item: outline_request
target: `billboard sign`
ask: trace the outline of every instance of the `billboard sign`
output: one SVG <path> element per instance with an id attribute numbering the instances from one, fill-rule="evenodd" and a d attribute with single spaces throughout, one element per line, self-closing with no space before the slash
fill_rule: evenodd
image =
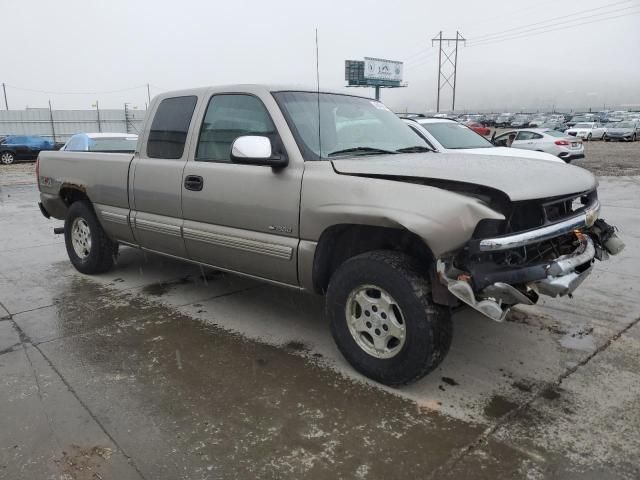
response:
<path id="1" fill-rule="evenodd" d="M 403 63 L 401 62 L 389 60 L 366 57 L 364 59 L 364 78 L 374 80 L 384 80 L 398 83 L 402 82 L 403 70 Z"/>

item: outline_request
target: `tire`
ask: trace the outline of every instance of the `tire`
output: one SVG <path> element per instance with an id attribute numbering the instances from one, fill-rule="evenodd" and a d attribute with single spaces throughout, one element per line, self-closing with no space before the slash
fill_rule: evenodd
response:
<path id="1" fill-rule="evenodd" d="M 365 253 L 352 258 L 343 263 L 332 276 L 327 293 L 326 304 L 326 313 L 330 321 L 333 338 L 342 354 L 355 370 L 376 381 L 391 386 L 408 384 L 423 377 L 439 365 L 448 351 L 452 338 L 452 325 L 449 309 L 435 304 L 431 301 L 431 291 L 427 276 L 413 259 L 405 254 L 391 251 L 380 250 Z M 376 336 L 382 350 L 377 350 L 373 344 Z M 361 322 L 358 332 L 352 333 L 356 328 L 353 323 Z"/>
<path id="2" fill-rule="evenodd" d="M 64 233 L 67 252 L 71 262 L 78 271 L 85 274 L 94 274 L 107 272 L 113 265 L 115 256 L 117 252 L 117 244 L 109 239 L 101 226 L 92 207 L 87 202 L 79 201 L 73 203 L 69 209 L 65 221 Z"/>
<path id="3" fill-rule="evenodd" d="M 13 164 L 15 161 L 15 155 L 11 152 L 5 151 L 0 154 L 0 163 L 7 165 Z"/>
<path id="4" fill-rule="evenodd" d="M 605 142 L 610 142 L 610 138 L 609 138 L 605 135 L 603 138 Z"/>
<path id="5" fill-rule="evenodd" d="M 631 139 L 631 142 L 635 142 L 637 139 L 636 134 L 634 133 Z"/>
<path id="6" fill-rule="evenodd" d="M 586 138 L 587 141 L 591 141 L 592 139 L 592 135 L 593 134 L 589 133 Z"/>

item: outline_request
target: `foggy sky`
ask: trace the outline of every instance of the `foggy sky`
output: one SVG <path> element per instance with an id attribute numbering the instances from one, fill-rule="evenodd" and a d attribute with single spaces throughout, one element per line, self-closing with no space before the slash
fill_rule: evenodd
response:
<path id="1" fill-rule="evenodd" d="M 640 14 L 640 0 L 570 1 L 457 0 L 453 1 L 401 0 L 386 2 L 344 0 L 309 2 L 301 0 L 152 1 L 114 0 L 101 2 L 85 0 L 1 0 L 3 24 L 1 82 L 6 82 L 9 108 L 46 107 L 49 98 L 55 108 L 89 109 L 98 99 L 102 108 L 122 108 L 124 101 L 143 109 L 147 100 L 146 84 L 150 83 L 152 96 L 165 90 L 234 83 L 316 84 L 315 27 L 319 32 L 320 88 L 344 89 L 344 60 L 370 56 L 404 61 L 406 88 L 382 91 L 382 100 L 395 111 L 427 111 L 436 108 L 437 52 L 429 40 L 442 30 L 445 36 L 454 36 L 457 29 L 469 40 L 466 47 L 459 49 L 456 110 L 494 109 L 502 112 L 558 107 L 581 108 L 589 105 L 596 109 L 624 104 L 640 109 Z M 576 16 L 593 23 L 535 35 L 537 27 L 570 20 Z M 55 92 L 96 92 L 82 95 L 30 92 L 16 88 Z M 451 100 L 448 91 L 443 91 L 441 110 L 449 109 Z M 373 89 L 353 88 L 350 93 L 373 96 Z M 625 15 L 602 23 L 599 17 Z M 114 93 L 102 93 L 131 87 L 139 88 Z M 502 37 L 486 37 L 503 31 Z M 597 11 L 577 13 L 610 5 Z"/>

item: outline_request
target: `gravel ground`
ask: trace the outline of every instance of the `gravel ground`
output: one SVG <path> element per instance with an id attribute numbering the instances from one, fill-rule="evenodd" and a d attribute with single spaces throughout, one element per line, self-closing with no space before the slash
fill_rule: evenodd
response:
<path id="1" fill-rule="evenodd" d="M 640 175 L 640 142 L 613 142 L 594 141 L 590 142 L 584 142 L 585 148 L 585 158 L 573 161 L 572 164 L 585 168 L 599 176 L 627 176 Z"/>

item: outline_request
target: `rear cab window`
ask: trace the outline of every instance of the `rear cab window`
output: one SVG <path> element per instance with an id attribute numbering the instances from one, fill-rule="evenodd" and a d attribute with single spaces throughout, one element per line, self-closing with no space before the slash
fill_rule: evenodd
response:
<path id="1" fill-rule="evenodd" d="M 147 143 L 147 156 L 151 158 L 178 159 L 182 158 L 191 120 L 197 103 L 197 96 L 182 96 L 163 99 L 160 103 L 157 109 L 152 122 Z"/>

